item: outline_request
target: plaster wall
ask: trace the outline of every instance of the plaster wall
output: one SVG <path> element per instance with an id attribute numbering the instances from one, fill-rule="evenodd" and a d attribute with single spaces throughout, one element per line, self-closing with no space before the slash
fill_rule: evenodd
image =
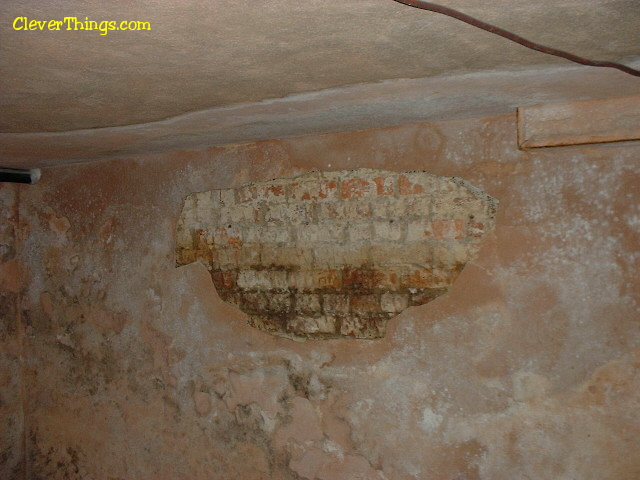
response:
<path id="1" fill-rule="evenodd" d="M 21 189 L 20 216 L 24 339 L 26 351 L 26 479 L 219 479 L 356 479 L 530 479 L 632 480 L 640 476 L 640 336 L 638 307 L 639 143 L 560 148 L 525 152 L 517 150 L 515 114 L 489 118 L 391 128 L 159 154 L 44 170 L 40 184 Z M 459 176 L 501 201 L 494 232 L 486 236 L 476 259 L 466 266 L 448 293 L 426 305 L 409 308 L 389 323 L 386 337 L 378 340 L 340 339 L 299 343 L 247 327 L 245 316 L 219 299 L 205 266 L 197 263 L 175 269 L 175 229 L 184 197 L 195 191 L 232 188 L 247 183 L 301 174 L 313 169 L 344 170 L 362 167 L 427 171 L 436 175 Z M 3 425 L 10 414 L 2 405 Z M 3 397 L 11 388 L 2 380 Z M 3 353 L 2 362 L 16 362 Z"/>
<path id="2" fill-rule="evenodd" d="M 17 478 L 23 473 L 24 459 L 23 439 L 24 435 L 24 425 L 22 391 L 22 344 L 23 334 L 21 330 L 19 313 L 20 305 L 19 259 L 18 261 L 19 241 L 17 235 L 18 215 L 18 189 L 15 185 L 2 184 L 0 188 L 0 478 Z"/>

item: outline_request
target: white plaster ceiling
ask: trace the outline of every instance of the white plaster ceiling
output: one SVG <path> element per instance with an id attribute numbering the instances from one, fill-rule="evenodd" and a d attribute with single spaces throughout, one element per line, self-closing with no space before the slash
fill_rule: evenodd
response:
<path id="1" fill-rule="evenodd" d="M 396 124 L 408 121 L 443 120 L 469 114 L 500 112 L 535 99 L 558 100 L 639 93 L 640 79 L 615 71 L 594 73 L 594 67 L 577 67 L 567 61 L 535 52 L 440 14 L 414 9 L 389 0 L 252 0 L 109 0 L 6 0 L 0 3 L 0 102 L 0 155 L 5 164 L 79 161 L 160 149 L 187 147 Z M 617 61 L 637 66 L 640 55 L 640 0 L 443 0 L 439 2 L 541 43 L 593 59 Z M 69 16 L 93 20 L 139 20 L 151 23 L 151 31 L 129 32 L 117 31 L 102 35 L 97 31 L 15 31 L 11 24 L 19 15 L 38 20 L 59 20 Z M 151 142 L 147 131 L 157 132 Z M 144 140 L 134 136 L 147 132 Z"/>

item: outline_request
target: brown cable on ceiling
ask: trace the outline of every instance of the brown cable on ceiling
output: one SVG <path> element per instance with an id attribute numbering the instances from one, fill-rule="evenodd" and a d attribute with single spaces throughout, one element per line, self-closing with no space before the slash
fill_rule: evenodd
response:
<path id="1" fill-rule="evenodd" d="M 564 58 L 577 63 L 590 66 L 614 68 L 631 75 L 640 77 L 640 71 L 618 63 L 606 61 L 597 61 L 591 60 L 560 50 L 544 46 L 528 40 L 520 36 L 503 29 L 484 22 L 453 9 L 429 2 L 418 0 L 393 0 L 412 7 L 447 15 L 471 25 L 503 37 L 531 49 L 552 55 Z"/>

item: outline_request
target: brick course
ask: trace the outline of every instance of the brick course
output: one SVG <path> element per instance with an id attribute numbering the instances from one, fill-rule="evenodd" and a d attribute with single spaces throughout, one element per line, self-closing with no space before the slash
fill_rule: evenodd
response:
<path id="1" fill-rule="evenodd" d="M 384 336 L 387 321 L 408 307 L 423 304 L 446 292 L 466 263 L 476 254 L 481 238 L 494 227 L 497 201 L 460 179 L 439 177 L 422 172 L 395 172 L 362 169 L 345 172 L 314 172 L 292 179 L 281 179 L 230 189 L 196 193 L 186 198 L 176 234 L 176 264 L 183 265 L 199 260 L 207 266 L 220 297 L 248 314 L 251 325 L 271 333 L 293 338 L 333 338 L 337 337 L 378 338 Z"/>

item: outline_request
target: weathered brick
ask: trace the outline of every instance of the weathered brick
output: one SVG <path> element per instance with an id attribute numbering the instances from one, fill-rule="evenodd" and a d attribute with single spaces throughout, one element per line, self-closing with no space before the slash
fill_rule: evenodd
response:
<path id="1" fill-rule="evenodd" d="M 192 263 L 198 260 L 210 269 L 212 265 L 218 261 L 216 251 L 206 246 L 201 247 L 182 250 L 178 251 L 178 255 L 176 258 L 177 264 L 185 264 Z"/>
<path id="2" fill-rule="evenodd" d="M 190 232 L 190 242 L 192 248 L 199 249 L 211 246 L 215 243 L 214 238 L 214 232 L 213 232 L 206 228 L 199 228 Z"/>
<path id="3" fill-rule="evenodd" d="M 410 221 L 407 226 L 407 230 L 406 239 L 407 242 L 423 242 L 427 239 L 433 236 L 431 229 L 431 223 L 427 220 L 422 219 L 415 221 Z"/>
<path id="4" fill-rule="evenodd" d="M 384 291 L 395 291 L 399 289 L 400 283 L 400 279 L 402 270 L 401 267 L 395 267 L 398 269 L 393 269 L 389 266 L 388 268 L 380 269 L 378 271 L 380 275 L 379 276 L 375 285 L 374 284 L 374 289 Z"/>
<path id="5" fill-rule="evenodd" d="M 252 204 L 240 204 L 238 205 L 234 205 L 228 208 L 220 209 L 219 214 L 219 224 L 228 226 L 229 225 L 235 226 L 242 223 L 247 222 L 253 223 L 261 221 L 261 213 L 259 208 Z"/>
<path id="6" fill-rule="evenodd" d="M 176 265 L 187 265 L 196 261 L 197 259 L 197 255 L 196 251 L 192 248 L 181 248 L 176 251 Z"/>
<path id="7" fill-rule="evenodd" d="M 364 339 L 371 338 L 380 338 L 384 336 L 386 328 L 386 323 L 390 316 L 390 315 L 373 316 L 367 316 L 363 317 L 355 316 L 347 317 L 342 319 L 340 331 L 341 335 Z"/>
<path id="8" fill-rule="evenodd" d="M 321 270 L 318 275 L 318 280 L 320 285 L 322 289 L 332 289 L 336 290 L 342 288 L 342 276 L 340 271 L 336 270 Z"/>
<path id="9" fill-rule="evenodd" d="M 473 195 L 463 191 L 463 192 L 458 191 L 459 195 L 455 196 L 452 201 L 453 205 L 468 212 L 469 208 L 472 208 L 481 202 Z"/>
<path id="10" fill-rule="evenodd" d="M 467 235 L 476 238 L 480 238 L 484 235 L 485 231 L 485 224 L 482 222 L 471 220 L 467 223 Z"/>
<path id="11" fill-rule="evenodd" d="M 231 246 L 216 247 L 212 252 L 215 257 L 215 263 L 220 267 L 226 270 L 233 269 L 237 267 L 246 267 L 259 265 L 261 262 L 259 245 L 255 244 L 246 244 L 241 247 Z"/>
<path id="12" fill-rule="evenodd" d="M 402 225 L 400 221 L 393 219 L 382 221 L 375 221 L 373 224 L 376 240 L 381 241 L 400 241 L 402 236 Z"/>
<path id="13" fill-rule="evenodd" d="M 317 271 L 302 270 L 300 271 L 290 271 L 287 275 L 287 280 L 288 288 L 293 291 L 306 292 L 312 292 L 320 289 L 318 275 Z"/>
<path id="14" fill-rule="evenodd" d="M 404 212 L 405 216 L 420 217 L 424 217 L 430 214 L 432 204 L 432 200 L 430 196 L 408 196 L 398 200 L 405 202 L 400 211 Z"/>
<path id="15" fill-rule="evenodd" d="M 375 183 L 365 178 L 349 178 L 341 181 L 341 197 L 344 199 L 348 199 L 354 197 L 361 197 L 374 195 L 376 191 Z"/>
<path id="16" fill-rule="evenodd" d="M 340 220 L 344 218 L 343 212 L 344 204 L 339 202 L 327 202 L 323 203 L 317 204 L 318 214 L 318 218 L 333 219 L 338 219 Z"/>
<path id="17" fill-rule="evenodd" d="M 287 326 L 287 331 L 298 335 L 313 334 L 331 334 L 336 333 L 336 318 L 329 315 L 322 315 L 315 317 L 298 316 L 289 320 Z"/>
<path id="18" fill-rule="evenodd" d="M 338 195 L 338 182 L 332 179 L 319 179 L 315 180 L 290 183 L 289 194 L 290 199 L 312 201 L 310 200 L 330 201 L 336 199 Z"/>
<path id="19" fill-rule="evenodd" d="M 424 269 L 418 269 L 411 271 L 402 274 L 400 281 L 401 288 L 428 288 L 426 289 L 443 288 L 452 283 L 452 277 L 457 275 L 460 272 L 453 272 L 440 268 L 426 268 Z"/>
<path id="20" fill-rule="evenodd" d="M 419 183 L 415 182 L 415 180 L 412 175 L 408 174 L 401 174 L 398 178 L 398 191 L 399 195 L 415 195 L 424 193 L 425 191 L 424 187 Z"/>
<path id="21" fill-rule="evenodd" d="M 212 234 L 213 243 L 217 245 L 224 246 L 235 245 L 239 246 L 243 243 L 241 231 L 237 228 L 229 225 L 221 227 L 216 227 Z"/>
<path id="22" fill-rule="evenodd" d="M 296 231 L 298 242 L 305 243 L 338 243 L 342 242 L 344 235 L 344 226 L 339 224 L 315 224 L 311 225 L 301 225 Z"/>
<path id="23" fill-rule="evenodd" d="M 235 247 L 230 247 L 227 246 L 215 248 L 215 254 L 216 260 L 214 264 L 218 267 L 224 269 L 229 270 L 234 269 L 238 266 L 239 260 L 238 249 Z"/>
<path id="24" fill-rule="evenodd" d="M 374 218 L 393 218 L 397 216 L 402 210 L 397 209 L 397 203 L 400 199 L 392 197 L 382 196 L 378 196 L 370 202 L 371 215 L 370 216 Z"/>
<path id="25" fill-rule="evenodd" d="M 302 293 L 295 296 L 295 312 L 306 315 L 313 315 L 321 311 L 320 295 L 316 294 L 306 294 Z"/>
<path id="26" fill-rule="evenodd" d="M 237 271 L 229 271 L 215 270 L 210 272 L 212 279 L 217 290 L 223 289 L 227 290 L 231 289 L 235 289 L 237 286 L 236 281 L 237 275 Z"/>
<path id="27" fill-rule="evenodd" d="M 372 214 L 372 204 L 370 200 L 353 199 L 348 202 L 332 202 L 322 203 L 318 205 L 318 218 L 325 219 L 346 220 L 363 218 L 364 217 L 370 217 Z"/>
<path id="28" fill-rule="evenodd" d="M 257 189 L 257 200 L 263 200 L 272 202 L 276 203 L 286 201 L 286 183 L 281 181 L 279 182 L 277 181 L 273 183 L 265 185 L 261 185 Z"/>
<path id="29" fill-rule="evenodd" d="M 340 289 L 342 277 L 340 271 L 336 270 L 307 270 L 305 271 L 296 271 L 288 273 L 288 282 L 289 288 L 301 291 L 334 290 Z"/>
<path id="30" fill-rule="evenodd" d="M 267 300 L 268 310 L 274 314 L 278 314 L 283 315 L 288 314 L 293 310 L 292 294 L 288 292 L 284 293 L 267 293 L 266 296 Z"/>
<path id="31" fill-rule="evenodd" d="M 269 332 L 290 337 L 323 338 L 345 335 L 361 338 L 377 338 L 383 335 L 387 320 L 408 306 L 421 304 L 446 291 L 465 264 L 478 251 L 478 239 L 493 228 L 496 204 L 493 199 L 459 179 L 437 177 L 420 172 L 385 172 L 364 169 L 352 172 L 313 173 L 294 179 L 281 179 L 224 190 L 197 193 L 187 197 L 176 232 L 176 261 L 178 265 L 199 259 L 207 266 L 221 298 L 248 313 L 250 324 Z"/>
<path id="32" fill-rule="evenodd" d="M 366 218 L 371 216 L 371 201 L 358 199 L 353 199 L 348 202 L 343 203 L 343 218 L 347 220 L 352 219 Z"/>
<path id="33" fill-rule="evenodd" d="M 257 224 L 246 227 L 245 234 L 245 238 L 247 242 L 256 243 L 285 243 L 291 241 L 290 229 L 290 225 L 277 226 L 261 225 Z"/>
<path id="34" fill-rule="evenodd" d="M 456 265 L 464 265 L 472 254 L 475 248 L 471 243 L 464 243 L 460 242 L 452 245 L 442 246 L 434 245 L 434 251 L 438 252 L 437 257 L 439 261 L 433 261 L 429 263 L 435 267 L 443 267 L 450 268 Z"/>
<path id="35" fill-rule="evenodd" d="M 244 312 L 244 305 L 242 299 L 242 293 L 238 291 L 234 290 L 227 290 L 221 289 L 216 291 L 221 299 L 226 302 L 238 307 L 242 307 Z"/>
<path id="36" fill-rule="evenodd" d="M 257 199 L 258 195 L 258 189 L 253 185 L 248 185 L 235 190 L 236 194 L 236 203 L 244 203 L 251 202 Z"/>
<path id="37" fill-rule="evenodd" d="M 380 299 L 378 295 L 370 294 L 362 295 L 354 294 L 350 296 L 350 311 L 356 314 L 371 313 L 375 313 L 381 311 L 380 303 Z"/>
<path id="38" fill-rule="evenodd" d="M 359 317 L 353 316 L 342 319 L 340 330 L 340 334 L 343 336 L 350 336 L 356 338 L 356 335 L 361 333 L 363 329 L 363 322 Z"/>
<path id="39" fill-rule="evenodd" d="M 235 203 L 235 199 L 234 190 L 230 189 L 225 189 L 223 190 L 216 190 L 212 191 L 212 199 L 217 203 L 217 207 L 232 207 Z"/>
<path id="40" fill-rule="evenodd" d="M 372 248 L 368 246 L 338 245 L 331 245 L 314 248 L 314 266 L 317 268 L 340 268 L 346 265 L 361 265 L 369 262 L 369 253 Z"/>
<path id="41" fill-rule="evenodd" d="M 347 234 L 350 241 L 355 243 L 360 242 L 369 242 L 373 240 L 373 232 L 372 225 L 370 221 L 359 222 L 352 222 L 348 224 L 347 229 Z"/>
<path id="42" fill-rule="evenodd" d="M 440 220 L 436 219 L 431 222 L 431 226 L 433 235 L 436 239 L 462 239 L 465 235 L 465 222 L 461 219 L 444 219 Z"/>
<path id="43" fill-rule="evenodd" d="M 412 242 L 424 241 L 426 239 L 434 239 L 438 240 L 449 239 L 461 239 L 465 237 L 465 222 L 461 219 L 436 219 L 429 221 L 417 221 L 409 222 L 407 229 L 407 241 Z"/>
<path id="44" fill-rule="evenodd" d="M 189 207 L 197 212 L 202 219 L 211 218 L 210 216 L 212 212 L 217 212 L 222 207 L 228 207 L 234 205 L 235 202 L 234 197 L 234 190 L 230 189 L 225 189 L 221 190 L 213 190 L 190 195 L 185 200 L 185 206 L 189 205 Z"/>
<path id="45" fill-rule="evenodd" d="M 382 177 L 382 176 L 372 178 L 376 186 L 376 195 L 393 195 L 394 191 L 395 177 L 390 175 Z"/>
<path id="46" fill-rule="evenodd" d="M 255 314 L 249 315 L 248 322 L 249 325 L 260 330 L 279 335 L 287 331 L 287 319 L 285 316 L 275 315 L 263 315 Z"/>
<path id="47" fill-rule="evenodd" d="M 180 227 L 181 225 L 187 227 L 191 226 L 194 221 L 198 222 L 200 220 L 196 218 L 195 213 L 197 209 L 197 204 L 198 198 L 202 197 L 202 191 L 198 194 L 193 194 L 189 195 L 184 199 L 183 208 L 183 213 L 178 225 Z"/>
<path id="48" fill-rule="evenodd" d="M 329 314 L 340 314 L 340 315 L 349 313 L 349 296 L 345 294 L 323 294 L 322 297 L 322 312 Z"/>
<path id="49" fill-rule="evenodd" d="M 380 296 L 380 305 L 382 311 L 395 314 L 404 311 L 408 307 L 409 301 L 409 294 L 385 293 Z"/>
<path id="50" fill-rule="evenodd" d="M 375 244 L 370 247 L 369 252 L 370 260 L 372 264 L 386 267 L 407 264 L 417 264 L 422 265 L 428 262 L 432 257 L 431 248 L 428 244 L 422 243 L 407 244 L 399 243 L 387 243 L 385 244 Z"/>
<path id="51" fill-rule="evenodd" d="M 470 256 L 476 249 L 474 246 L 469 243 L 459 243 L 452 246 L 450 241 L 444 241 L 433 244 L 433 259 L 429 264 L 435 268 L 442 268 L 448 270 L 459 270 L 459 265 L 464 265 Z"/>
<path id="52" fill-rule="evenodd" d="M 233 248 L 236 252 L 236 265 L 242 268 L 253 267 L 264 264 L 261 258 L 261 253 L 262 245 L 256 243 L 252 244 L 246 243 L 239 248 Z"/>
<path id="53" fill-rule="evenodd" d="M 279 266 L 287 268 L 296 267 L 301 268 L 312 264 L 313 260 L 313 250 L 295 246 L 282 246 L 275 244 L 263 243 L 261 253 L 261 262 L 265 267 L 274 266 Z"/>
<path id="54" fill-rule="evenodd" d="M 266 294 L 263 292 L 260 291 L 256 292 L 241 292 L 241 299 L 244 310 L 254 313 L 264 313 L 268 312 L 268 302 Z"/>
<path id="55" fill-rule="evenodd" d="M 197 221 L 205 224 L 211 224 L 215 225 L 217 221 L 218 211 L 218 204 L 213 202 L 210 195 L 201 195 L 203 196 L 192 197 L 193 207 L 192 207 Z"/>
<path id="56" fill-rule="evenodd" d="M 363 291 L 375 289 L 380 281 L 384 278 L 384 274 L 378 270 L 365 268 L 360 268 L 358 269 L 345 269 L 342 273 L 342 287 L 346 290 L 354 290 Z"/>
<path id="57" fill-rule="evenodd" d="M 292 204 L 278 203 L 276 204 L 268 204 L 265 209 L 264 214 L 264 221 L 268 223 L 274 222 L 285 225 L 288 224 L 298 225 L 303 224 L 308 224 L 314 222 L 314 205 L 310 203 L 304 204 Z"/>
<path id="58" fill-rule="evenodd" d="M 199 249 L 207 247 L 208 248 L 213 247 L 215 243 L 214 236 L 214 230 L 205 227 L 203 228 L 198 228 L 189 232 L 189 240 L 183 245 L 189 244 L 192 248 Z"/>
<path id="59" fill-rule="evenodd" d="M 409 306 L 417 306 L 425 304 L 431 301 L 447 292 L 447 288 L 436 288 L 432 289 L 420 289 L 410 295 L 409 302 Z"/>
<path id="60" fill-rule="evenodd" d="M 287 276 L 287 271 L 267 270 L 243 270 L 238 273 L 237 283 L 240 288 L 250 290 L 256 290 L 260 289 L 264 290 L 285 289 L 288 287 Z"/>
<path id="61" fill-rule="evenodd" d="M 447 198 L 451 200 L 460 194 L 462 191 L 459 184 L 451 181 L 453 179 L 449 178 L 440 177 L 434 179 L 433 187 L 436 192 L 438 192 L 438 199 Z M 448 198 L 446 194 L 450 194 Z"/>

